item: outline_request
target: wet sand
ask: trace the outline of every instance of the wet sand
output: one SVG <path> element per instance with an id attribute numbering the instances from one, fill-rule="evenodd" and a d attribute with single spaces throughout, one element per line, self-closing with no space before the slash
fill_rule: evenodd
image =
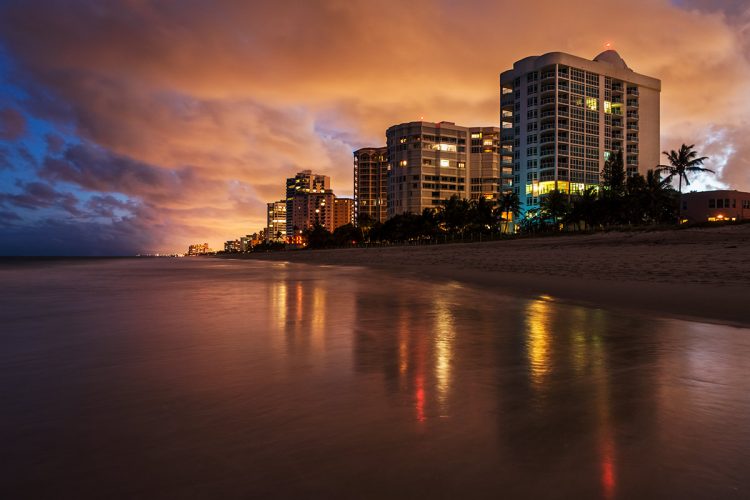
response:
<path id="1" fill-rule="evenodd" d="M 750 225 L 719 227 L 661 231 L 623 232 L 531 238 L 483 243 L 355 249 L 309 250 L 247 255 L 248 258 L 283 261 L 316 265 L 363 266 L 376 269 L 392 274 L 429 279 L 447 279 L 522 295 L 549 295 L 560 300 L 615 309 L 634 310 L 657 315 L 750 326 Z"/>

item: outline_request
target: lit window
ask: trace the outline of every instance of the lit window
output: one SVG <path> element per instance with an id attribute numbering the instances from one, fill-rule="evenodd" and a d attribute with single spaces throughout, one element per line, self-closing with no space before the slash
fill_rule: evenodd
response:
<path id="1" fill-rule="evenodd" d="M 408 163 L 407 160 L 401 160 L 399 163 L 400 166 L 402 167 L 406 167 Z"/>
<path id="2" fill-rule="evenodd" d="M 403 144 L 407 142 L 407 139 L 405 138 L 401 138 L 400 141 L 401 144 Z"/>
<path id="3" fill-rule="evenodd" d="M 586 107 L 590 110 L 594 111 L 598 110 L 598 98 L 588 97 L 586 99 Z"/>
<path id="4" fill-rule="evenodd" d="M 465 168 L 465 162 L 457 162 L 457 167 L 460 168 Z"/>
<path id="5" fill-rule="evenodd" d="M 607 114 L 611 114 L 612 112 L 612 107 L 611 102 L 607 101 L 604 101 L 604 112 Z"/>
<path id="6" fill-rule="evenodd" d="M 447 159 L 441 159 L 440 162 L 440 166 L 443 167 L 449 167 L 449 160 Z"/>
<path id="7" fill-rule="evenodd" d="M 482 134 L 481 132 L 479 133 L 472 133 L 471 136 L 472 139 L 480 139 L 482 138 Z"/>
<path id="8" fill-rule="evenodd" d="M 483 141 L 483 145 L 486 146 L 492 146 L 493 142 L 492 139 L 486 139 L 484 140 Z"/>

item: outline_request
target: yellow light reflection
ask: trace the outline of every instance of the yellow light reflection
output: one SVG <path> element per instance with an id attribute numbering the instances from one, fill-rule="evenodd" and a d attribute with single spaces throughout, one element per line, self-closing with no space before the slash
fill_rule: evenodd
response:
<path id="1" fill-rule="evenodd" d="M 536 385 L 542 385 L 550 370 L 550 322 L 553 305 L 547 300 L 533 300 L 528 304 L 526 318 L 527 336 L 527 344 L 532 383 Z"/>
<path id="2" fill-rule="evenodd" d="M 435 332 L 436 332 L 434 349 L 435 359 L 435 377 L 436 381 L 437 397 L 442 416 L 448 414 L 448 407 L 451 378 L 451 362 L 453 354 L 453 346 L 455 339 L 455 328 L 454 319 L 443 291 L 438 293 L 435 300 L 436 315 L 435 318 Z"/>

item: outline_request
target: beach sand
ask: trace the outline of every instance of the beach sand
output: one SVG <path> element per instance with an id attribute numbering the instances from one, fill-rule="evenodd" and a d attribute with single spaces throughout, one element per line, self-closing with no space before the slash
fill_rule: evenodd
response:
<path id="1" fill-rule="evenodd" d="M 529 238 L 491 242 L 418 246 L 291 251 L 247 255 L 252 258 L 318 265 L 362 266 L 384 271 L 383 279 L 396 275 L 428 279 L 453 280 L 502 292 L 530 296 L 546 295 L 553 299 L 595 306 L 636 311 L 657 315 L 750 326 L 750 224 L 743 225 L 675 230 L 621 232 Z"/>

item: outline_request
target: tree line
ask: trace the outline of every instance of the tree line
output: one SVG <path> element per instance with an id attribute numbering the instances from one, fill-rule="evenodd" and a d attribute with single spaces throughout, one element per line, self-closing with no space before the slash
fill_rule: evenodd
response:
<path id="1" fill-rule="evenodd" d="M 499 237 L 504 234 L 517 233 L 571 231 L 588 231 L 620 226 L 640 226 L 673 224 L 681 220 L 681 200 L 683 183 L 689 185 L 688 173 L 714 172 L 701 166 L 708 157 L 699 157 L 692 146 L 683 145 L 678 151 L 664 152 L 669 161 L 669 165 L 659 165 L 644 176 L 638 173 L 626 175 L 621 151 L 608 158 L 601 173 L 600 186 L 592 186 L 581 192 L 571 194 L 555 189 L 542 196 L 539 208 L 522 212 L 519 197 L 514 193 L 504 193 L 498 201 L 483 199 L 469 200 L 454 196 L 444 201 L 438 208 L 425 208 L 421 214 L 405 213 L 396 215 L 381 223 L 361 215 L 356 226 L 349 224 L 336 228 L 332 233 L 321 226 L 314 226 L 303 233 L 310 248 L 345 246 L 367 242 L 373 243 L 382 242 L 428 241 L 472 237 Z M 672 188 L 672 180 L 679 179 L 678 190 Z"/>

